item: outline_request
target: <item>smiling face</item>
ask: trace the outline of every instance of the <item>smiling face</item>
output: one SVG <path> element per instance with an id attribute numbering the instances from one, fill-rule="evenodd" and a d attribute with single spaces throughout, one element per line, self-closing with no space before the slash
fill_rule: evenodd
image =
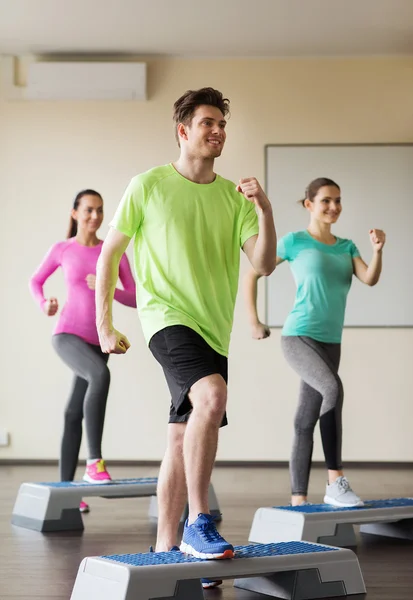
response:
<path id="1" fill-rule="evenodd" d="M 311 214 L 311 217 L 324 224 L 334 224 L 338 219 L 342 210 L 340 190 L 336 185 L 325 185 L 320 188 L 312 199 L 307 198 L 304 203 L 304 205 Z"/>
<path id="2" fill-rule="evenodd" d="M 103 221 L 103 199 L 99 196 L 90 194 L 86 194 L 81 197 L 77 209 L 72 209 L 72 217 L 77 221 L 78 231 L 89 234 L 97 232 Z"/>
<path id="3" fill-rule="evenodd" d="M 215 159 L 221 155 L 226 139 L 226 121 L 223 114 L 219 108 L 207 105 L 201 105 L 196 108 L 189 124 L 178 123 L 177 131 L 181 147 L 190 155 L 195 158 L 208 159 Z"/>

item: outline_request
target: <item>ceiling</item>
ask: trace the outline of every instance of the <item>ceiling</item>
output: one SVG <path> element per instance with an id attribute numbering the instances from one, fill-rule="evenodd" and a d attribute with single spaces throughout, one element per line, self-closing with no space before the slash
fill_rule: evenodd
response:
<path id="1" fill-rule="evenodd" d="M 0 0 L 0 54 L 119 54 L 200 57 L 275 57 L 413 55 L 413 0 L 209 0 L 205 3 L 198 0 Z"/>

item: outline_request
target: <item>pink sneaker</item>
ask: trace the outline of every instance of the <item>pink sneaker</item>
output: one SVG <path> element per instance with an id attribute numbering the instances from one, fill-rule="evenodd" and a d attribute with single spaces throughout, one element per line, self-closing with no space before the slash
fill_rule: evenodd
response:
<path id="1" fill-rule="evenodd" d="M 90 508 L 88 504 L 82 500 L 80 503 L 79 507 L 79 511 L 82 513 L 86 513 L 90 512 Z"/>
<path id="2" fill-rule="evenodd" d="M 104 484 L 111 483 L 112 480 L 110 475 L 106 469 L 105 462 L 102 458 L 87 466 L 86 467 L 86 471 L 83 480 L 93 484 Z"/>

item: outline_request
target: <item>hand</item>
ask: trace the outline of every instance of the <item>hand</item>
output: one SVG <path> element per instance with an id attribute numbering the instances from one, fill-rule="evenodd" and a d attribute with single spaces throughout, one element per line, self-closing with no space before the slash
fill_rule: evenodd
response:
<path id="1" fill-rule="evenodd" d="M 376 229 L 371 229 L 369 232 L 370 238 L 373 248 L 373 250 L 377 252 L 381 251 L 384 245 L 386 240 L 386 236 L 384 232 L 382 230 Z"/>
<path id="2" fill-rule="evenodd" d="M 256 340 L 264 339 L 270 336 L 271 334 L 269 327 L 264 324 L 260 322 L 259 321 L 256 325 L 252 326 L 252 335 L 253 339 L 258 339 Z"/>
<path id="3" fill-rule="evenodd" d="M 243 194 L 246 199 L 254 203 L 257 207 L 263 211 L 271 210 L 271 204 L 256 178 L 247 178 L 241 179 L 236 189 L 239 192 Z"/>
<path id="4" fill-rule="evenodd" d="M 101 349 L 103 353 L 112 354 L 125 354 L 130 347 L 130 344 L 126 336 L 121 333 L 115 329 L 105 332 L 98 332 Z"/>
<path id="5" fill-rule="evenodd" d="M 95 290 L 96 284 L 96 275 L 90 274 L 86 276 L 86 281 L 89 288 L 89 289 L 94 290 Z"/>
<path id="6" fill-rule="evenodd" d="M 53 297 L 49 298 L 51 299 L 47 299 L 43 306 L 43 310 L 47 316 L 53 316 L 57 313 L 58 309 L 58 303 L 57 298 Z"/>

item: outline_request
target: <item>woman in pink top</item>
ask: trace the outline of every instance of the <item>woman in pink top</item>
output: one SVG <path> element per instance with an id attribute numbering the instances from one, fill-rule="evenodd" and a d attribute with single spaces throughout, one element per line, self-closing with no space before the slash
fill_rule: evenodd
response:
<path id="1" fill-rule="evenodd" d="M 75 198 L 67 240 L 54 244 L 30 280 L 31 293 L 47 316 L 54 316 L 58 310 L 58 302 L 55 297 L 45 298 L 43 291 L 44 283 L 58 267 L 62 268 L 67 288 L 67 300 L 61 312 L 52 337 L 53 346 L 60 357 L 74 372 L 73 386 L 66 408 L 60 462 L 61 481 L 73 481 L 76 469 L 82 434 L 82 421 L 84 417 L 88 444 L 88 457 L 86 471 L 83 479 L 91 483 L 107 483 L 112 481 L 102 458 L 101 447 L 106 405 L 110 381 L 110 374 L 107 364 L 109 356 L 101 351 L 96 328 L 95 292 L 96 265 L 104 242 L 97 237 L 97 232 L 103 221 L 103 199 L 96 191 L 88 189 L 79 193 Z M 115 299 L 125 305 L 136 308 L 135 284 L 127 256 L 123 254 L 119 269 L 119 275 L 123 288 L 115 290 Z M 85 513 L 89 507 L 82 501 L 81 508 Z"/>

